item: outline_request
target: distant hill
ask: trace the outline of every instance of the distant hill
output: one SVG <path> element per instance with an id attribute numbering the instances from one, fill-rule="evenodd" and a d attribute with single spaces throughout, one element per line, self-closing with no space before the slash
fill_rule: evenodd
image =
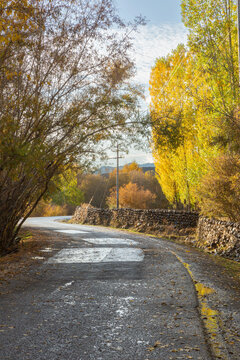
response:
<path id="1" fill-rule="evenodd" d="M 107 174 L 113 171 L 116 167 L 110 166 L 102 166 L 95 172 L 102 175 Z M 139 167 L 142 168 L 142 169 L 144 173 L 151 170 L 151 171 L 155 171 L 155 165 L 152 163 L 146 163 L 144 164 L 138 164 Z M 123 167 L 124 166 L 120 166 L 119 169 L 121 170 Z"/>
<path id="2" fill-rule="evenodd" d="M 142 168 L 142 169 L 144 173 L 148 171 L 154 171 L 155 173 L 155 165 L 152 163 L 146 163 L 144 164 L 139 164 L 139 167 Z"/>
<path id="3" fill-rule="evenodd" d="M 155 168 L 155 167 L 154 163 L 145 163 L 140 165 L 139 166 L 139 167 L 143 168 L 147 167 L 156 169 Z"/>

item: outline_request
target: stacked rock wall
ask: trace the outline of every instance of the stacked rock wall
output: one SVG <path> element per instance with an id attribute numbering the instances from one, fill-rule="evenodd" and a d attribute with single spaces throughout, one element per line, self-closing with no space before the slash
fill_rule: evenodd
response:
<path id="1" fill-rule="evenodd" d="M 196 243 L 197 247 L 201 248 L 209 252 L 214 253 L 232 258 L 239 259 L 240 257 L 240 223 L 236 223 L 201 217 L 200 216 L 197 228 L 196 238 L 197 242 Z"/>
<path id="2" fill-rule="evenodd" d="M 84 224 L 109 226 L 126 229 L 131 228 L 144 233 L 150 233 L 163 236 L 167 234 L 174 235 L 183 235 L 185 243 L 188 243 L 203 249 L 208 252 L 226 256 L 235 259 L 240 259 L 240 223 L 229 222 L 202 217 L 196 212 L 192 212 L 169 210 L 147 210 L 121 209 L 117 210 L 101 209 L 86 206 L 77 208 L 72 219 L 72 223 L 80 223 Z M 190 236 L 186 237 L 189 231 Z M 196 237 L 194 235 L 196 229 Z"/>
<path id="3" fill-rule="evenodd" d="M 161 210 L 157 209 L 151 210 L 121 209 L 118 210 L 100 209 L 89 207 L 90 208 L 84 207 L 85 208 L 78 207 L 72 219 L 72 222 L 82 223 L 86 223 L 94 225 L 99 225 L 112 226 L 120 228 L 134 228 L 140 231 L 153 232 L 162 232 L 165 227 L 171 226 L 176 229 L 196 228 L 199 216 L 197 212 L 190 212 L 170 210 Z"/>

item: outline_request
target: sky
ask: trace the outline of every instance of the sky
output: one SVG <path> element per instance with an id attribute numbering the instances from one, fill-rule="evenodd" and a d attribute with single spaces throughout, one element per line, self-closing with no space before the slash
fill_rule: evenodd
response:
<path id="1" fill-rule="evenodd" d="M 181 22 L 181 0 L 114 0 L 115 4 L 122 18 L 129 20 L 140 14 L 148 19 L 149 23 L 157 25 L 166 24 L 175 24 Z"/>
<path id="2" fill-rule="evenodd" d="M 165 56 L 179 44 L 187 42 L 187 31 L 181 21 L 181 0 L 114 0 L 116 8 L 123 19 L 127 20 L 131 20 L 140 15 L 144 16 L 148 22 L 145 26 L 141 26 L 133 41 L 133 50 L 132 55 L 136 63 L 137 72 L 134 80 L 145 87 L 146 91 L 146 100 L 145 109 L 147 109 L 150 102 L 148 87 L 151 69 L 154 65 L 155 61 L 158 57 Z M 139 163 L 153 162 L 151 151 L 148 152 L 131 149 L 128 155 L 124 156 L 120 161 L 120 166 L 135 160 Z M 110 161 L 106 164 L 115 165 L 112 160 Z"/>

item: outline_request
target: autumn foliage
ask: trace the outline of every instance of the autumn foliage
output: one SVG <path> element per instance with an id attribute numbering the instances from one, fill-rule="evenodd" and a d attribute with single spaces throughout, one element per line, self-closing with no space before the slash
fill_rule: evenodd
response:
<path id="1" fill-rule="evenodd" d="M 240 142 L 239 100 L 237 33 L 237 10 L 235 1 L 218 0 L 202 1 L 182 0 L 182 7 L 183 21 L 188 30 L 188 46 L 180 45 L 165 57 L 157 58 L 151 73 L 150 84 L 151 105 L 150 105 L 152 128 L 153 151 L 157 176 L 164 193 L 171 204 L 176 207 L 184 205 L 193 208 L 201 208 L 203 214 L 214 216 L 222 216 L 237 219 L 239 197 L 238 192 Z"/>
<path id="2" fill-rule="evenodd" d="M 132 37 L 128 34 L 142 22 L 140 18 L 133 22 L 131 28 L 120 19 L 111 0 L 54 0 L 50 1 L 40 0 L 0 0 L 0 182 L 0 249 L 6 249 L 14 243 L 22 223 L 28 217 L 44 195 L 53 191 L 56 186 L 55 179 L 77 162 L 83 167 L 97 154 L 97 147 L 101 141 L 108 139 L 114 141 L 117 129 L 123 135 L 133 136 L 130 125 L 138 111 L 140 93 L 135 85 L 131 85 L 129 81 L 133 73 L 133 63 L 129 53 Z"/>
<path id="3" fill-rule="evenodd" d="M 57 205 L 47 201 L 41 200 L 33 211 L 31 215 L 32 216 L 36 217 L 51 216 L 60 216 L 69 215 L 67 205 Z"/>
<path id="4" fill-rule="evenodd" d="M 144 190 L 143 187 L 140 187 L 136 184 L 132 183 L 128 183 L 127 185 L 120 187 L 119 192 L 119 205 L 124 208 L 143 209 L 152 208 L 153 205 L 156 198 L 156 195 L 155 195 L 148 190 Z M 115 188 L 111 191 L 110 195 L 107 200 L 107 203 L 110 208 L 115 208 L 116 206 L 116 190 Z"/>
<path id="5" fill-rule="evenodd" d="M 240 155 L 234 155 L 226 154 L 218 157 L 210 164 L 210 168 L 207 174 L 203 178 L 198 191 L 200 198 L 200 204 L 203 213 L 209 216 L 225 217 L 231 220 L 240 222 Z"/>

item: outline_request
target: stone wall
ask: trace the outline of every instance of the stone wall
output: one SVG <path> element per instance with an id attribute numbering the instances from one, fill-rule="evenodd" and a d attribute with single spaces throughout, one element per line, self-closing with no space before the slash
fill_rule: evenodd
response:
<path id="1" fill-rule="evenodd" d="M 138 231 L 149 233 L 161 233 L 170 228 L 173 230 L 171 231 L 191 228 L 196 228 L 199 216 L 197 212 L 190 212 L 170 210 L 161 210 L 157 209 L 151 210 L 121 209 L 117 210 L 115 209 L 111 210 L 107 209 L 98 209 L 90 207 L 78 207 L 72 219 L 72 222 L 77 223 L 85 223 L 93 225 L 101 225 L 127 229 L 128 228 L 133 228 Z"/>
<path id="2" fill-rule="evenodd" d="M 235 259 L 240 259 L 240 223 L 236 223 L 201 217 L 199 219 L 196 236 L 196 246 L 203 249 L 208 252 L 226 256 Z"/>
<path id="3" fill-rule="evenodd" d="M 140 232 L 162 236 L 168 235 L 170 238 L 177 239 L 186 243 L 191 244 L 208 252 L 226 256 L 236 260 L 240 260 L 240 223 L 229 222 L 202 217 L 196 212 L 190 212 L 170 210 L 146 210 L 124 209 L 114 210 L 104 209 L 98 209 L 86 206 L 77 208 L 71 222 L 84 224 L 109 226 L 126 229 L 130 228 Z"/>

